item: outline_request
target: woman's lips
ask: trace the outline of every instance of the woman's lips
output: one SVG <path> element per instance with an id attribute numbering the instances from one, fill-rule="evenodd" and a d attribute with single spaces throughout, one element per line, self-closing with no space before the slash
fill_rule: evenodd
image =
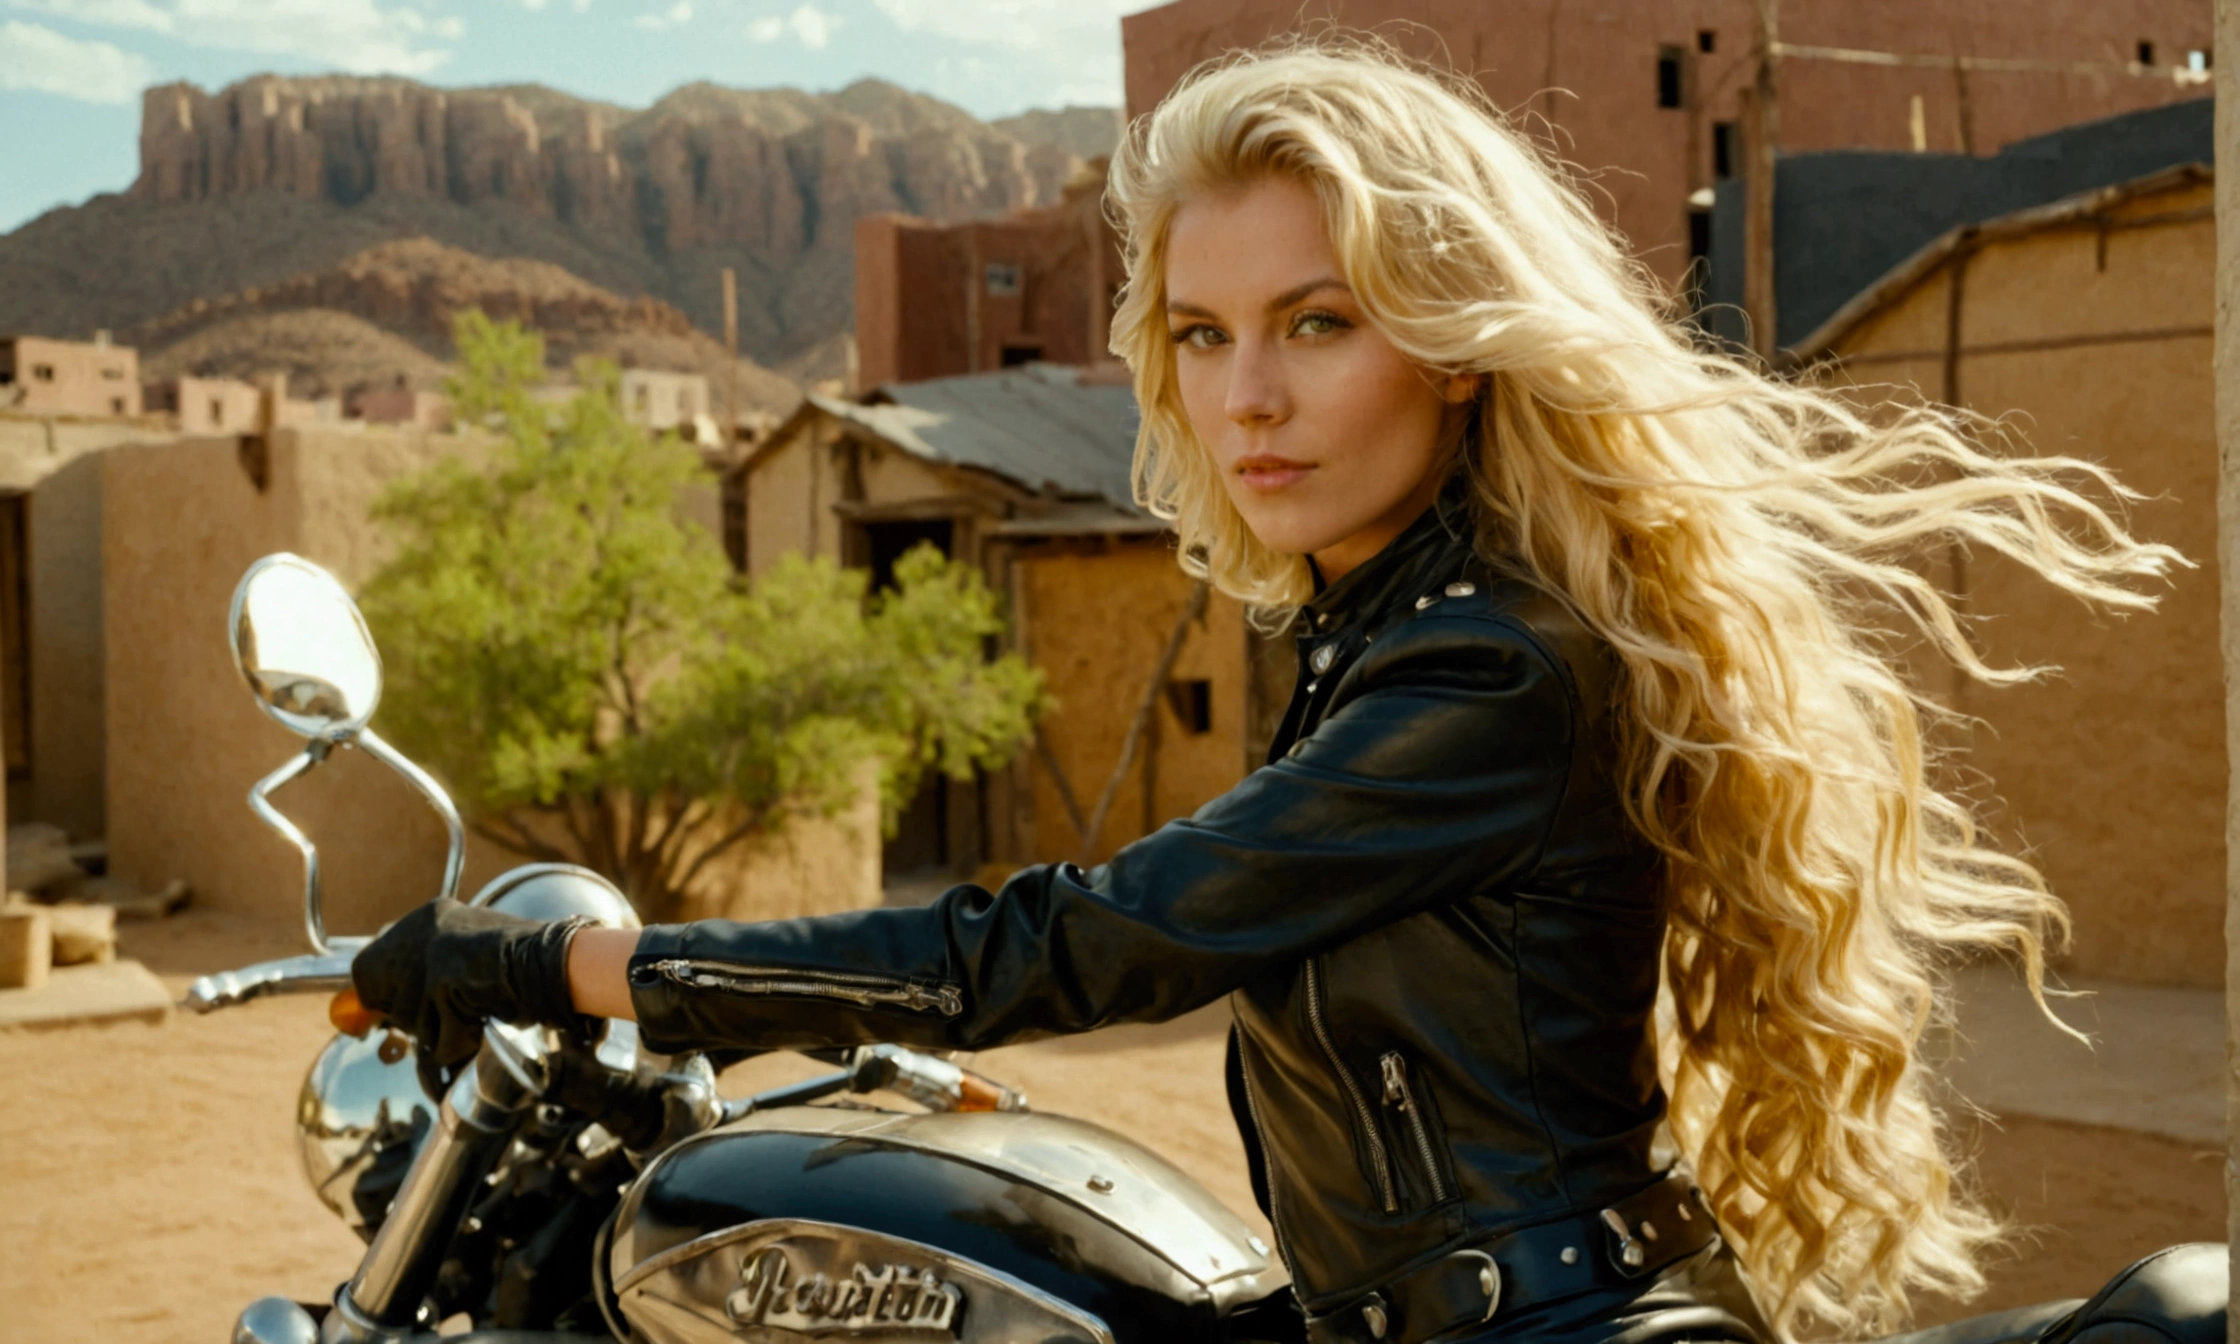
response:
<path id="1" fill-rule="evenodd" d="M 1281 490 L 1301 479 L 1313 469 L 1312 465 L 1272 455 L 1261 454 L 1238 459 L 1233 469 L 1246 487 L 1257 492 L 1267 493 Z"/>

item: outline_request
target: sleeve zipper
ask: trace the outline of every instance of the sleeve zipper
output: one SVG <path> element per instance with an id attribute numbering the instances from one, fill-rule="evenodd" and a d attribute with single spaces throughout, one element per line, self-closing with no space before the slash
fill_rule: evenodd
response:
<path id="1" fill-rule="evenodd" d="M 1372 1168 L 1384 1212 L 1389 1215 L 1398 1212 L 1398 1203 L 1387 1151 L 1374 1114 L 1359 1083 L 1343 1064 L 1327 1026 L 1322 999 L 1322 988 L 1318 960 L 1309 957 L 1305 963 L 1306 1010 L 1313 1033 L 1348 1097 L 1365 1135 Z"/>
<path id="2" fill-rule="evenodd" d="M 725 963 L 671 957 L 639 964 L 631 970 L 631 981 L 645 986 L 662 979 L 687 988 L 742 995 L 793 995 L 836 999 L 864 1007 L 893 1006 L 955 1018 L 965 1012 L 961 990 L 953 984 L 924 985 L 901 978 L 784 968 L 741 967 Z"/>
<path id="3" fill-rule="evenodd" d="M 1388 1051 L 1380 1057 L 1385 1105 L 1396 1107 L 1407 1120 L 1413 1139 L 1424 1168 L 1433 1202 L 1444 1202 L 1447 1194 L 1426 1118 L 1410 1086 L 1404 1057 L 1398 1051 Z"/>

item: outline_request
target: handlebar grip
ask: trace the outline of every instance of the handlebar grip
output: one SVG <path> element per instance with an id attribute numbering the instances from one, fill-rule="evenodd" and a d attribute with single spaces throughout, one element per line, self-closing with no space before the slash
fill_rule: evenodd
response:
<path id="1" fill-rule="evenodd" d="M 328 1016 L 331 1024 L 341 1033 L 356 1038 L 363 1038 L 383 1019 L 362 1003 L 354 987 L 346 987 L 335 994 L 328 1005 Z"/>

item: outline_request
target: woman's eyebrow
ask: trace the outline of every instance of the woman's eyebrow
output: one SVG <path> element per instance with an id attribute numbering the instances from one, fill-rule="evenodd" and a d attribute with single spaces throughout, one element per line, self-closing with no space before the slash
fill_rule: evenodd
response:
<path id="1" fill-rule="evenodd" d="M 1287 309 L 1323 289 L 1334 289 L 1350 293 L 1350 287 L 1337 277 L 1325 275 L 1298 285 L 1277 296 L 1266 305 L 1266 311 L 1273 313 Z"/>
<path id="2" fill-rule="evenodd" d="M 1322 276 L 1295 286 L 1272 299 L 1265 306 L 1266 312 L 1281 312 L 1325 288 L 1350 293 L 1350 287 L 1335 276 Z M 1219 321 L 1218 315 L 1203 307 L 1186 301 L 1170 299 L 1166 306 L 1167 312 L 1172 315 L 1190 316 Z"/>

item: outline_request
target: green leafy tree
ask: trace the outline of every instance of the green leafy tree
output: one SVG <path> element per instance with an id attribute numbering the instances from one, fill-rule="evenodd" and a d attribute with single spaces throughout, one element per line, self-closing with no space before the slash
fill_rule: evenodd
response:
<path id="1" fill-rule="evenodd" d="M 543 343 L 534 333 L 469 312 L 455 323 L 461 366 L 449 389 L 459 417 L 499 433 L 497 450 L 479 463 L 452 458 L 391 486 L 374 511 L 399 548 L 362 594 L 389 673 L 383 729 L 448 781 L 477 832 L 528 856 L 580 862 L 614 879 L 649 918 L 665 917 L 715 858 L 807 815 L 828 815 L 849 801 L 864 762 L 877 761 L 888 823 L 930 770 L 957 776 L 1005 762 L 1029 737 L 1044 700 L 1040 674 L 1014 655 L 986 656 L 1003 620 L 978 573 L 924 546 L 901 558 L 892 591 L 867 593 L 867 574 L 796 556 L 750 583 L 737 579 L 706 530 L 679 517 L 679 493 L 704 470 L 694 450 L 671 436 L 651 436 L 622 417 L 615 369 L 592 361 L 579 366 L 580 393 L 558 406 L 532 396 L 543 375 Z"/>

